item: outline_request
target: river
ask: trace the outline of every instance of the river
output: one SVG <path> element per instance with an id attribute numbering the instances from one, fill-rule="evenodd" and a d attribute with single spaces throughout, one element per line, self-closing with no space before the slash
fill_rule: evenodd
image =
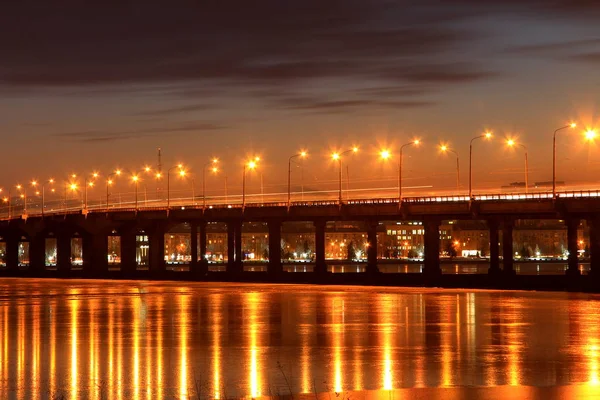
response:
<path id="1" fill-rule="evenodd" d="M 62 398 L 71 399 L 179 399 L 285 396 L 331 399 L 392 398 L 593 398 L 600 395 L 600 296 L 568 293 L 332 286 L 193 283 L 173 282 L 25 279 L 0 279 L 0 399 Z"/>

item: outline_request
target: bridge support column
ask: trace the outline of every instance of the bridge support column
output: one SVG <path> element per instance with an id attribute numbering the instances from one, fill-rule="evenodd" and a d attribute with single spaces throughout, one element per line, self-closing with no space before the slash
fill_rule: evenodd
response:
<path id="1" fill-rule="evenodd" d="M 490 266 L 488 272 L 491 275 L 497 275 L 501 273 L 499 255 L 499 225 L 498 221 L 494 220 L 488 220 L 489 234 L 489 244 Z"/>
<path id="2" fill-rule="evenodd" d="M 121 234 L 121 272 L 128 273 L 133 273 L 137 270 L 136 255 L 136 233 L 132 231 L 128 231 Z"/>
<path id="3" fill-rule="evenodd" d="M 45 270 L 45 236 L 42 234 L 31 237 L 30 242 L 30 264 L 29 268 L 33 273 L 37 273 L 41 272 Z"/>
<path id="4" fill-rule="evenodd" d="M 439 229 L 440 220 L 436 219 L 426 219 L 423 221 L 424 231 L 424 265 L 423 274 L 429 276 L 437 276 L 441 275 L 439 252 L 440 248 Z"/>
<path id="5" fill-rule="evenodd" d="M 283 272 L 281 258 L 281 234 L 282 222 L 279 220 L 269 220 L 268 223 L 269 239 L 268 237 L 269 245 L 269 256 L 268 273 L 271 275 L 279 275 Z"/>
<path id="6" fill-rule="evenodd" d="M 505 219 L 502 224 L 502 244 L 503 266 L 503 274 L 510 276 L 516 275 L 513 266 L 514 263 L 513 258 L 513 223 L 515 222 L 509 219 Z"/>
<path id="7" fill-rule="evenodd" d="M 198 257 L 199 259 L 198 242 L 198 224 L 195 222 L 190 222 L 190 254 L 191 258 L 189 266 L 192 275 L 200 275 Z"/>
<path id="8" fill-rule="evenodd" d="M 235 226 L 233 221 L 227 221 L 227 247 L 228 259 L 227 272 L 235 272 L 235 265 L 236 261 L 235 256 Z"/>
<path id="9" fill-rule="evenodd" d="M 369 274 L 376 274 L 379 272 L 377 260 L 377 252 L 378 246 L 377 235 L 378 221 L 367 221 L 367 239 L 368 243 L 367 252 L 367 267 L 366 272 Z"/>
<path id="10" fill-rule="evenodd" d="M 327 266 L 325 260 L 325 235 L 326 221 L 318 220 L 314 221 L 315 233 L 315 263 L 314 272 L 318 274 L 327 274 Z"/>
<path id="11" fill-rule="evenodd" d="M 15 235 L 9 235 L 6 239 L 6 263 L 8 271 L 17 271 L 18 267 L 18 249 L 19 237 Z"/>
<path id="12" fill-rule="evenodd" d="M 578 227 L 580 223 L 580 219 L 569 219 L 566 221 L 567 227 L 567 245 L 569 254 L 568 257 L 568 267 L 566 273 L 571 276 L 576 276 L 581 275 L 578 266 L 578 248 L 577 235 Z"/>
<path id="13" fill-rule="evenodd" d="M 63 272 L 67 272 L 71 270 L 71 235 L 63 233 L 59 233 L 57 236 L 57 270 Z"/>
<path id="14" fill-rule="evenodd" d="M 208 262 L 206 258 L 207 248 L 207 225 L 206 221 L 201 221 L 199 224 L 199 236 L 198 241 L 199 239 L 200 255 L 199 268 L 201 276 L 206 276 L 208 272 Z"/>
<path id="15" fill-rule="evenodd" d="M 92 235 L 88 238 L 91 245 L 91 268 L 87 271 L 92 275 L 100 275 L 108 273 L 108 236 L 103 232 L 101 233 L 96 233 Z"/>
<path id="16" fill-rule="evenodd" d="M 161 224 L 157 224 L 152 231 L 149 236 L 149 271 L 156 273 L 164 273 L 166 269 L 165 259 L 165 246 L 164 244 L 165 238 L 164 238 L 166 229 Z"/>
<path id="17" fill-rule="evenodd" d="M 228 241 L 229 240 L 232 240 L 232 247 L 234 251 L 233 263 L 230 262 L 231 267 L 231 272 L 235 273 L 239 273 L 243 272 L 243 265 L 242 242 L 242 223 L 241 219 L 236 221 L 232 221 L 228 223 Z M 231 235 L 231 239 L 229 237 Z"/>
<path id="18" fill-rule="evenodd" d="M 86 234 L 82 235 L 82 268 L 85 274 L 87 275 L 91 274 L 93 266 L 94 268 L 93 262 L 93 236 Z"/>
<path id="19" fill-rule="evenodd" d="M 597 280 L 600 276 L 600 216 L 595 216 L 587 220 L 589 228 L 589 250 L 590 270 L 589 274 Z"/>

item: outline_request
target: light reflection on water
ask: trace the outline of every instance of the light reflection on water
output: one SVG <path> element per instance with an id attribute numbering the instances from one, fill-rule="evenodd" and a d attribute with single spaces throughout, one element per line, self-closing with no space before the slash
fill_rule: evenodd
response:
<path id="1" fill-rule="evenodd" d="M 45 398 L 63 394 L 68 399 L 93 399 L 218 398 L 275 396 L 300 393 L 314 398 L 314 393 L 338 392 L 356 398 L 384 397 L 497 398 L 531 396 L 538 399 L 546 396 L 584 398 L 600 395 L 600 296 L 551 293 L 316 286 L 211 284 L 117 281 L 76 281 L 0 279 L 0 398 Z"/>

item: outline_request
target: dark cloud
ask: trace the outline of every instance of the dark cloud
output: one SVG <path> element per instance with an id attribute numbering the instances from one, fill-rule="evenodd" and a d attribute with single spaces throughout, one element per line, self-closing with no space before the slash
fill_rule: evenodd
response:
<path id="1" fill-rule="evenodd" d="M 533 55 L 552 56 L 554 57 L 558 54 L 570 53 L 579 49 L 589 47 L 596 47 L 600 45 L 600 38 L 590 38 L 586 39 L 577 40 L 546 43 L 510 47 L 506 49 L 507 52 L 518 55 Z"/>
<path id="2" fill-rule="evenodd" d="M 129 130 L 92 130 L 65 132 L 56 133 L 51 136 L 57 137 L 76 142 L 84 142 L 93 143 L 143 138 L 143 137 L 158 136 L 185 134 L 218 130 L 227 128 L 225 126 L 204 122 L 195 122 L 169 126 L 146 128 L 141 128 Z"/>
<path id="3" fill-rule="evenodd" d="M 398 93 L 398 101 L 412 102 L 402 97 L 438 92 L 446 86 L 469 83 L 494 78 L 498 73 L 480 58 L 470 56 L 470 48 L 485 36 L 483 31 L 466 29 L 465 20 L 493 13 L 524 13 L 536 17 L 567 15 L 584 19 L 597 14 L 600 9 L 598 2 L 557 0 L 512 0 L 498 1 L 448 0 L 443 2 L 431 0 L 393 2 L 386 0 L 332 0 L 182 1 L 175 3 L 160 1 L 95 2 L 23 0 L 3 4 L 0 15 L 0 84 L 9 89 L 36 90 L 84 88 L 89 95 L 110 90 L 149 95 L 182 95 L 195 98 L 208 95 L 230 97 L 245 95 L 254 88 L 271 88 L 282 97 L 298 94 L 298 90 L 307 86 L 321 86 L 328 80 L 332 91 L 354 90 L 365 85 L 399 87 L 412 84 L 420 84 L 423 93 Z M 165 115 L 202 110 L 191 104 L 176 108 L 148 111 L 148 115 Z M 383 95 L 387 98 L 396 98 L 391 91 Z M 355 100 L 370 105 L 370 100 Z"/>
<path id="4" fill-rule="evenodd" d="M 191 105 L 188 105 L 163 109 L 156 109 L 144 111 L 140 112 L 134 115 L 141 116 L 167 116 L 179 114 L 192 112 L 196 112 L 209 110 L 215 108 L 215 106 L 206 104 L 195 104 Z"/>
<path id="5" fill-rule="evenodd" d="M 390 100 L 386 101 L 378 100 L 361 99 L 355 100 L 341 100 L 321 101 L 314 99 L 292 98 L 279 101 L 280 106 L 286 109 L 299 110 L 322 113 L 336 113 L 349 110 L 363 109 L 392 108 L 401 109 L 430 106 L 435 103 L 428 101 L 409 100 L 403 101 L 399 100 L 395 101 Z"/>
<path id="6" fill-rule="evenodd" d="M 586 62 L 591 63 L 600 63 L 600 52 L 592 52 L 588 53 L 584 53 L 578 54 L 572 56 L 571 59 L 578 61 Z"/>

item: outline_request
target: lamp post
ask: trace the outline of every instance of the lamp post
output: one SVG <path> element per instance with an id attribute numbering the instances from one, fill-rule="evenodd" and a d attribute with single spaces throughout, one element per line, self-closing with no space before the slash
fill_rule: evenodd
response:
<path id="1" fill-rule="evenodd" d="M 355 146 L 351 149 L 345 151 L 341 153 L 334 152 L 331 156 L 332 160 L 337 161 L 338 161 L 339 173 L 339 191 L 338 200 L 340 206 L 342 203 L 342 158 L 345 154 L 352 153 L 357 153 L 359 148 Z"/>
<path id="2" fill-rule="evenodd" d="M 170 175 L 171 171 L 178 168 L 179 170 L 179 175 L 183 178 L 186 174 L 182 164 L 178 164 L 178 165 L 172 167 L 168 169 L 167 174 L 167 209 L 171 208 L 170 207 Z"/>
<path id="3" fill-rule="evenodd" d="M 135 208 L 137 211 L 138 207 L 138 188 L 139 176 L 137 175 L 132 175 L 132 178 L 131 178 L 134 183 L 135 187 Z"/>
<path id="4" fill-rule="evenodd" d="M 66 183 L 65 186 L 65 211 L 67 211 L 67 192 L 69 189 L 74 192 L 78 189 L 78 185 L 74 182 L 70 182 L 72 183 Z M 76 175 L 71 175 L 74 176 Z"/>
<path id="5" fill-rule="evenodd" d="M 114 182 L 111 178 L 115 176 L 120 176 L 122 173 L 122 171 L 118 169 L 106 176 L 106 208 L 108 212 L 109 204 L 109 199 L 110 195 L 109 188 Z"/>
<path id="6" fill-rule="evenodd" d="M 569 128 L 574 128 L 578 125 L 577 124 L 573 122 L 569 124 L 561 127 L 555 130 L 553 136 L 553 161 L 552 184 L 552 197 L 555 198 L 556 196 L 556 136 L 559 131 Z"/>
<path id="7" fill-rule="evenodd" d="M 41 186 L 42 186 L 41 196 L 42 200 L 42 208 L 41 212 L 42 216 L 44 215 L 45 211 L 45 188 L 46 184 L 50 184 L 50 185 L 54 184 L 55 180 L 51 178 L 48 180 L 43 182 Z M 53 189 L 52 189 L 53 191 L 55 190 Z"/>
<path id="8" fill-rule="evenodd" d="M 456 183 L 457 193 L 460 189 L 460 173 L 459 156 L 457 152 L 446 145 L 442 144 L 441 146 L 440 144 L 440 151 L 444 153 L 448 152 L 453 153 L 456 157 Z"/>
<path id="9" fill-rule="evenodd" d="M 400 147 L 399 155 L 398 172 L 398 203 L 399 207 L 400 207 L 402 200 L 402 168 L 403 154 L 403 150 L 405 147 L 413 145 L 418 146 L 421 142 L 417 139 L 414 140 L 405 144 Z"/>
<path id="10" fill-rule="evenodd" d="M 242 210 L 246 209 L 245 208 L 245 197 L 246 177 L 246 169 L 253 170 L 257 167 L 258 162 L 260 159 L 259 157 L 255 157 L 255 158 L 250 160 L 245 163 L 244 162 L 243 171 L 242 193 Z"/>
<path id="11" fill-rule="evenodd" d="M 516 141 L 512 139 L 507 139 L 506 143 L 508 147 L 513 147 L 517 145 L 523 148 L 524 149 L 525 163 L 525 193 L 528 193 L 528 186 L 529 188 L 528 181 L 528 152 L 527 147 L 523 144 L 514 142 Z"/>
<path id="12" fill-rule="evenodd" d="M 6 197 L 2 200 L 7 204 L 8 209 L 7 214 L 8 219 L 11 219 L 11 187 L 9 187 L 8 193 L 8 197 Z"/>
<path id="13" fill-rule="evenodd" d="M 307 152 L 303 150 L 301 152 L 291 156 L 288 161 L 288 179 L 287 190 L 288 188 L 287 204 L 288 210 L 289 210 L 291 203 L 291 163 L 293 159 L 300 157 L 300 158 L 304 158 L 307 156 Z"/>
<path id="14" fill-rule="evenodd" d="M 94 185 L 94 180 L 98 178 L 99 174 L 95 171 L 92 175 L 92 180 L 88 180 L 90 179 L 86 176 L 84 180 L 84 209 L 87 210 L 88 206 L 88 187 L 93 187 Z"/>
<path id="15" fill-rule="evenodd" d="M 218 160 L 217 158 L 213 158 L 210 162 L 205 163 L 203 166 L 203 173 L 202 188 L 203 206 L 203 210 L 205 210 L 206 206 L 206 167 L 210 165 L 212 165 L 211 170 L 211 172 L 216 173 L 218 170 L 217 163 L 218 165 Z"/>
<path id="16" fill-rule="evenodd" d="M 487 139 L 491 139 L 492 135 L 492 133 L 491 132 L 487 132 L 483 134 L 475 137 L 470 140 L 469 153 L 469 199 L 473 198 L 472 197 L 472 151 L 473 141 L 484 138 Z"/>
<path id="17" fill-rule="evenodd" d="M 24 201 L 23 210 L 23 214 L 27 214 L 27 193 L 26 188 L 23 187 L 23 186 L 19 184 L 15 187 L 19 190 L 19 192 L 23 191 L 23 192 L 20 196 Z"/>

